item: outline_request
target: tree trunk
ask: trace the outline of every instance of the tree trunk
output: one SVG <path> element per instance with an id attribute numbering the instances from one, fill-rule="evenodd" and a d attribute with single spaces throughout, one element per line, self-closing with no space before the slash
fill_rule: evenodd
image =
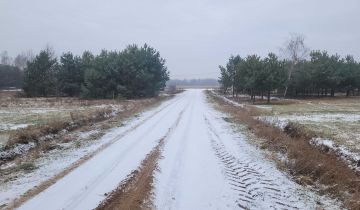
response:
<path id="1" fill-rule="evenodd" d="M 350 94 L 350 90 L 347 90 L 346 93 L 346 97 L 349 97 Z"/>
<path id="2" fill-rule="evenodd" d="M 267 94 L 267 103 L 270 104 L 270 89 Z"/>
<path id="3" fill-rule="evenodd" d="M 234 94 L 235 88 L 234 87 L 234 83 L 233 81 L 232 88 L 232 96 L 234 99 Z"/>
<path id="4" fill-rule="evenodd" d="M 334 89 L 331 89 L 331 97 L 334 97 L 335 91 Z"/>
<path id="5" fill-rule="evenodd" d="M 284 98 L 286 98 L 288 87 L 288 85 L 286 85 L 284 93 Z"/>

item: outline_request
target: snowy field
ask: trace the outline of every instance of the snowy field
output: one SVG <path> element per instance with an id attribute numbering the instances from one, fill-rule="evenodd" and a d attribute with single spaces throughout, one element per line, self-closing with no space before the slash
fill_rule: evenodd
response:
<path id="1" fill-rule="evenodd" d="M 54 98 L 37 98 L 33 99 L 23 98 L 16 98 L 7 100 L 3 99 L 0 100 L 0 146 L 6 143 L 10 134 L 16 132 L 17 129 L 25 128 L 31 125 L 43 125 L 53 121 L 58 121 L 60 120 L 67 121 L 71 120 L 71 114 L 84 115 L 95 112 L 102 109 L 110 109 L 116 112 L 121 111 L 126 106 L 131 106 L 132 102 L 128 101 L 95 100 L 91 101 L 63 98 L 58 99 Z"/>
<path id="2" fill-rule="evenodd" d="M 341 157 L 351 162 L 352 167 L 359 166 L 360 160 L 360 99 L 354 98 L 348 99 L 336 99 L 332 100 L 328 99 L 320 100 L 308 100 L 298 101 L 295 103 L 283 105 L 252 105 L 264 111 L 263 115 L 258 118 L 283 129 L 289 122 L 294 122 L 303 125 L 308 129 L 317 134 L 318 138 L 312 140 L 312 143 L 317 146 L 325 146 L 337 153 Z"/>
<path id="3" fill-rule="evenodd" d="M 138 168 L 141 162 L 158 143 L 160 139 L 164 139 L 164 147 L 162 151 L 162 157 L 158 163 L 158 169 L 154 174 L 155 180 L 152 191 L 152 201 L 156 209 L 302 209 L 339 209 L 338 204 L 330 199 L 316 194 L 309 189 L 295 183 L 285 174 L 277 169 L 274 163 L 268 160 L 262 152 L 248 142 L 246 135 L 233 131 L 232 125 L 224 120 L 224 115 L 213 109 L 202 90 L 189 90 L 164 103 L 157 107 L 144 113 L 120 127 L 115 128 L 102 138 L 95 144 L 91 144 L 84 149 L 69 151 L 70 155 L 62 156 L 57 156 L 58 160 L 50 160 L 36 170 L 32 175 L 26 176 L 15 185 L 0 189 L 0 198 L 3 203 L 12 199 L 26 190 L 57 173 L 86 154 L 96 151 L 102 148 L 100 152 L 49 187 L 22 205 L 19 209 L 94 209 L 104 199 L 108 193 L 117 187 L 120 183 L 125 181 L 130 173 Z"/>

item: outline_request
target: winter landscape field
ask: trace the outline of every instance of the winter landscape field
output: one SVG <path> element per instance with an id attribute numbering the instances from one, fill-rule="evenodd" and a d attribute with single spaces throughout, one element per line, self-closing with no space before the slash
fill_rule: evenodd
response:
<path id="1" fill-rule="evenodd" d="M 226 1 L 196 0 L 169 1 L 159 0 L 145 1 L 123 0 L 96 1 L 88 0 L 22 0 L 0 0 L 0 210 L 240 210 L 360 210 L 360 26 L 360 0 L 354 0 L 230 0 Z"/>
<path id="2" fill-rule="evenodd" d="M 325 196 L 319 196 L 310 189 L 294 182 L 285 174 L 277 169 L 275 164 L 266 159 L 266 154 L 254 146 L 246 133 L 237 133 L 229 122 L 223 121 L 226 116 L 213 108 L 204 90 L 187 90 L 159 106 L 143 113 L 137 117 L 123 121 L 124 125 L 113 127 L 107 134 L 95 141 L 83 141 L 82 146 L 72 147 L 67 143 L 61 143 L 60 147 L 40 155 L 33 163 L 35 168 L 13 171 L 18 177 L 11 177 L 3 173 L 0 195 L 3 206 L 16 202 L 27 201 L 19 209 L 59 209 L 64 207 L 74 209 L 91 209 L 100 204 L 99 209 L 110 209 L 120 206 L 129 206 L 136 209 L 130 198 L 134 196 L 147 200 L 154 196 L 154 201 L 148 200 L 143 207 L 148 205 L 161 209 L 210 209 L 259 208 L 299 208 L 306 209 L 327 208 L 336 209 L 340 204 Z M 84 139 L 97 131 L 93 129 L 89 131 L 80 131 L 72 134 Z M 124 192 L 116 190 L 109 194 L 117 185 L 120 189 L 130 181 L 129 189 Z M 99 153 L 80 165 L 81 158 L 94 153 Z M 48 186 L 47 181 L 55 176 L 56 184 Z M 14 162 L 1 167 L 3 172 L 12 167 Z M 144 180 L 153 183 L 151 189 L 144 186 Z M 66 175 L 57 181 L 58 177 L 65 170 Z M 141 175 L 134 174 L 129 176 L 136 168 Z M 57 196 L 56 202 L 46 202 Z M 132 189 L 132 184 L 141 189 Z M 198 186 L 195 191 L 194 182 Z M 149 197 L 149 189 L 153 196 Z M 66 171 L 75 166 L 74 170 Z M 61 200 L 57 197 L 62 193 Z"/>

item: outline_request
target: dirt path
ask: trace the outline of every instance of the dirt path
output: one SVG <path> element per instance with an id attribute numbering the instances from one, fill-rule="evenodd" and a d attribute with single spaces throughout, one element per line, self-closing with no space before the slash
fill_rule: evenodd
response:
<path id="1" fill-rule="evenodd" d="M 122 182 L 117 188 L 110 193 L 107 197 L 96 209 L 97 210 L 132 209 L 130 210 L 145 209 L 150 209 L 154 208 L 151 198 L 152 187 L 154 182 L 154 175 L 155 171 L 158 167 L 158 161 L 161 157 L 162 150 L 164 145 L 168 138 L 170 138 L 172 132 L 177 126 L 182 116 L 183 112 L 181 112 L 177 120 L 168 131 L 163 138 L 161 138 L 159 142 L 155 148 L 151 151 L 141 163 L 141 166 L 130 174 L 127 179 Z"/>
<path id="2" fill-rule="evenodd" d="M 106 196 L 105 195 L 114 189 L 133 171 L 137 169 L 141 162 L 145 157 L 164 135 L 176 119 L 180 112 L 186 107 L 187 101 L 183 100 L 183 96 L 179 95 L 163 106 L 151 113 L 136 126 L 130 126 L 125 133 L 116 137 L 112 143 L 85 162 L 65 176 L 36 196 L 23 204 L 19 209 L 94 209 Z M 166 123 L 164 127 L 161 122 Z"/>
<path id="3" fill-rule="evenodd" d="M 207 101 L 203 92 L 194 90 L 189 93 L 188 97 L 191 102 L 172 137 L 164 147 L 163 157 L 159 162 L 159 170 L 155 175 L 154 196 L 154 202 L 156 209 L 315 209 L 319 208 L 334 209 L 338 208 L 337 204 L 326 198 L 319 196 L 307 189 L 293 182 L 283 173 L 276 168 L 275 164 L 271 162 L 256 148 L 248 142 L 246 135 L 234 131 L 231 124 L 225 121 L 226 116 L 213 109 Z"/>
<path id="4" fill-rule="evenodd" d="M 230 124 L 224 120 L 224 115 L 214 110 L 207 101 L 204 92 L 200 90 L 189 90 L 179 95 L 170 101 L 168 106 L 151 115 L 148 119 L 122 136 L 110 146 L 106 148 L 62 178 L 38 195 L 23 204 L 19 209 L 174 209 L 315 209 L 319 207 L 319 199 L 323 208 L 338 208 L 333 202 L 321 197 L 291 181 L 286 175 L 276 169 L 275 165 L 267 160 L 261 152 L 248 143 L 245 135 L 234 132 Z"/>
<path id="5" fill-rule="evenodd" d="M 23 195 L 16 199 L 11 202 L 6 208 L 7 209 L 12 209 L 17 208 L 24 203 L 33 197 L 37 195 L 48 188 L 49 187 L 68 174 L 102 151 L 111 145 L 115 142 L 119 140 L 123 137 L 137 128 L 167 107 L 178 101 L 180 99 L 177 99 L 171 103 L 164 105 L 166 106 L 161 107 L 153 113 L 139 122 L 134 125 L 129 127 L 128 129 L 121 133 L 117 135 L 110 141 L 104 144 L 99 148 L 95 151 L 88 154 L 81 158 L 70 166 L 68 167 L 60 173 L 35 187 L 25 192 Z"/>

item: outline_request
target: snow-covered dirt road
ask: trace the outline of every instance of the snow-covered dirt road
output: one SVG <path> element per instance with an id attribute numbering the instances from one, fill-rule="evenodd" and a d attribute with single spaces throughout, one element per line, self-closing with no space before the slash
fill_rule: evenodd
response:
<path id="1" fill-rule="evenodd" d="M 161 143 L 161 159 L 157 160 L 157 169 L 153 173 L 154 179 L 151 197 L 153 207 L 157 209 L 182 209 L 186 210 L 215 209 L 315 209 L 321 200 L 325 208 L 336 207 L 329 201 L 294 183 L 283 173 L 277 170 L 274 164 L 265 159 L 261 152 L 247 142 L 245 135 L 234 132 L 229 124 L 223 120 L 224 115 L 214 110 L 207 101 L 203 90 L 188 90 L 162 105 L 145 116 L 141 124 L 129 128 L 111 145 L 105 149 L 47 189 L 23 204 L 19 209 L 94 209 L 105 199 L 109 192 L 128 179 L 129 175 L 141 165 L 148 154 Z"/>

